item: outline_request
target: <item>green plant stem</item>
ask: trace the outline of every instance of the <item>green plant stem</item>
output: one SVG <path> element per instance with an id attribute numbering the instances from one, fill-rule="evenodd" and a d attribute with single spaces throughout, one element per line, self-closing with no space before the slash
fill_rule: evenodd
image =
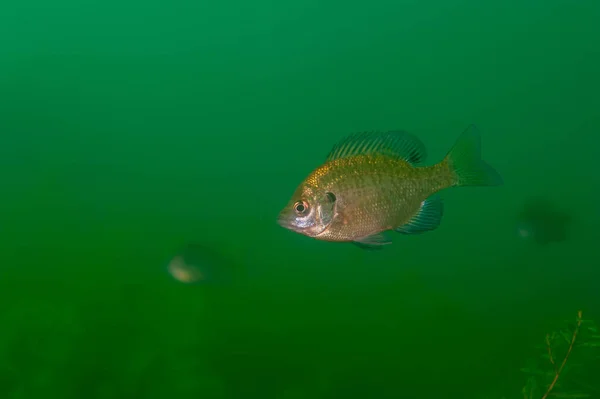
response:
<path id="1" fill-rule="evenodd" d="M 550 394 L 554 388 L 564 368 L 572 350 L 578 334 L 582 321 L 582 311 L 580 310 L 578 314 L 576 326 L 573 332 L 568 350 L 560 366 L 556 372 L 555 370 L 555 375 L 553 380 L 549 386 L 546 392 L 541 399 L 546 399 Z"/>

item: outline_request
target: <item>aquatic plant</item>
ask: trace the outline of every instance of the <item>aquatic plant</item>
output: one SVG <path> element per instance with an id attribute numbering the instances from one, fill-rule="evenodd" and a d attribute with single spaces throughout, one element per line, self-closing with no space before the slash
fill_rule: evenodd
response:
<path id="1" fill-rule="evenodd" d="M 586 354 L 594 356 L 592 351 L 583 351 L 582 348 L 595 349 L 600 348 L 600 335 L 597 328 L 592 321 L 583 319 L 580 309 L 574 322 L 570 322 L 567 328 L 549 333 L 545 337 L 541 359 L 544 366 L 535 363 L 528 367 L 521 370 L 529 375 L 527 382 L 522 391 L 524 399 L 573 398 L 586 398 L 591 396 L 590 391 L 599 393 L 598 389 L 582 382 L 587 379 L 586 373 L 588 369 L 585 364 Z M 596 359 L 600 359 L 596 354 Z"/>

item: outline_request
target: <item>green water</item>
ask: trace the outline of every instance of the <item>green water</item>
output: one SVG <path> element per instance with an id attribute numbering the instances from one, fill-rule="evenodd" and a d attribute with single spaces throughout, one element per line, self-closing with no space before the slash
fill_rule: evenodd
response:
<path id="1" fill-rule="evenodd" d="M 539 352 L 545 336 L 583 309 L 586 317 L 600 320 L 598 229 L 600 94 L 600 2 L 592 0 L 508 1 L 404 1 L 196 2 L 70 1 L 50 2 L 5 2 L 0 5 L 0 235 L 0 398 L 36 398 L 228 398 L 242 399 L 519 398 L 527 377 L 519 370 Z M 351 245 L 319 242 L 282 229 L 274 220 L 304 176 L 320 163 L 336 141 L 352 132 L 377 129 L 406 129 L 426 142 L 431 163 L 440 160 L 465 127 L 475 122 L 482 131 L 484 158 L 502 173 L 504 187 L 450 189 L 444 193 L 445 213 L 440 229 L 420 236 L 395 236 L 393 245 L 372 253 Z M 165 268 L 170 257 L 186 242 L 201 242 L 223 255 L 223 265 L 235 265 L 241 276 L 236 283 L 221 287 L 185 286 L 172 281 Z M 516 234 L 515 217 L 525 202 L 533 196 L 544 196 L 574 217 L 569 240 L 542 247 L 523 242 Z M 600 399 L 597 378 L 600 360 L 587 364 L 586 393 Z"/>

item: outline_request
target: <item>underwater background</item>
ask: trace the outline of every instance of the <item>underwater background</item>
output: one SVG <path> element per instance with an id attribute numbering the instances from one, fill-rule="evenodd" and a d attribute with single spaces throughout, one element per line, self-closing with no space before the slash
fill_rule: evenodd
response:
<path id="1" fill-rule="evenodd" d="M 528 362 L 545 354 L 545 334 L 573 324 L 580 309 L 585 319 L 600 320 L 599 179 L 598 169 L 600 116 L 600 2 L 594 0 L 500 1 L 226 1 L 24 1 L 0 4 L 0 235 L 0 398 L 228 398 L 242 399 L 415 398 L 506 399 L 523 397 Z M 281 228 L 275 221 L 296 187 L 342 137 L 358 131 L 404 129 L 425 141 L 431 163 L 440 161 L 463 130 L 474 122 L 482 132 L 483 157 L 502 174 L 504 186 L 450 189 L 444 192 L 445 214 L 439 229 L 419 236 L 393 236 L 394 244 L 372 253 L 352 245 L 316 241 Z M 517 234 L 519 213 L 530 198 L 544 198 L 571 216 L 567 239 L 539 246 Z M 187 284 L 174 280 L 166 268 L 171 258 L 192 241 L 206 249 L 208 267 L 230 272 L 227 282 Z M 600 357 L 582 359 L 578 378 L 563 377 L 566 388 L 600 399 Z"/>

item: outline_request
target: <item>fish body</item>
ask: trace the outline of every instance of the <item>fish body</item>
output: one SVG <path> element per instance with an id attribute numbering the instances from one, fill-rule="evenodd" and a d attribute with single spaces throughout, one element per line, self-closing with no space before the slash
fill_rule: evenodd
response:
<path id="1" fill-rule="evenodd" d="M 572 219 L 571 215 L 559 209 L 552 203 L 548 200 L 543 198 L 533 198 L 526 203 L 522 211 L 518 214 L 517 221 L 517 232 L 519 237 L 524 240 L 529 240 L 543 246 L 552 243 L 556 243 L 568 240 L 570 226 Z"/>
<path id="2" fill-rule="evenodd" d="M 221 285 L 230 283 L 234 275 L 232 265 L 224 258 L 207 246 L 196 243 L 189 243 L 179 250 L 169 262 L 167 266 L 168 273 L 176 280 L 182 283 L 189 284 L 198 284 Z"/>
<path id="3" fill-rule="evenodd" d="M 441 162 L 430 166 L 422 166 L 426 156 L 425 147 L 419 139 L 403 131 L 373 132 L 352 135 L 339 142 L 332 150 L 323 164 L 315 169 L 298 187 L 287 205 L 280 213 L 278 221 L 283 227 L 319 240 L 341 242 L 353 242 L 362 247 L 373 248 L 391 243 L 382 233 L 391 229 L 404 234 L 422 233 L 438 228 L 443 214 L 443 203 L 436 193 L 444 189 L 455 186 L 486 185 L 499 185 L 502 181 L 498 173 L 481 159 L 480 135 L 472 124 L 460 137 L 453 148 Z"/>

